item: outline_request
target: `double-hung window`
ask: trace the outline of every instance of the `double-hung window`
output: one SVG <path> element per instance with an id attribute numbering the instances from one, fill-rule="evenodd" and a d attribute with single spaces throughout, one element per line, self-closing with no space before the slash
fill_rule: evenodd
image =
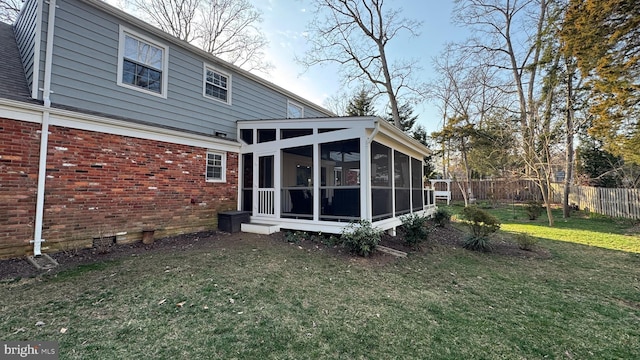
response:
<path id="1" fill-rule="evenodd" d="M 230 104 L 231 84 L 231 76 L 225 73 L 206 65 L 204 66 L 204 96 L 218 100 L 228 104 Z"/>
<path id="2" fill-rule="evenodd" d="M 129 87 L 156 95 L 166 97 L 167 75 L 167 67 L 168 47 L 154 42 L 147 38 L 121 27 L 120 32 L 119 60 L 118 69 L 118 85 Z"/>
<path id="3" fill-rule="evenodd" d="M 225 160 L 225 154 L 216 152 L 207 152 L 206 178 L 206 181 L 211 182 L 225 182 L 225 166 L 226 168 Z"/>

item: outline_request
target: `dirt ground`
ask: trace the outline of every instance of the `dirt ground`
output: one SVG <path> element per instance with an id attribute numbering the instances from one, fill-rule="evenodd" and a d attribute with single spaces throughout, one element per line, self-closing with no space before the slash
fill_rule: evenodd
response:
<path id="1" fill-rule="evenodd" d="M 57 267 L 47 270 L 41 270 L 32 265 L 26 258 L 18 259 L 0 260 L 0 280 L 30 277 L 48 274 L 52 274 L 81 265 L 93 263 L 98 261 L 113 260 L 144 254 L 148 254 L 196 250 L 200 249 L 204 251 L 216 248 L 232 249 L 240 244 L 269 241 L 281 243 L 287 241 L 283 232 L 267 235 L 244 233 L 230 233 L 212 231 L 177 236 L 156 240 L 152 245 L 146 245 L 141 242 L 127 245 L 114 245 L 104 249 L 93 248 L 72 250 L 49 255 L 59 263 Z M 443 228 L 433 228 L 429 236 L 429 241 L 419 249 L 413 249 L 404 244 L 401 235 L 394 237 L 384 235 L 380 245 L 405 252 L 429 252 L 429 247 L 437 243 L 446 246 L 461 247 L 466 233 L 451 226 Z M 355 261 L 372 266 L 382 266 L 398 260 L 395 256 L 378 251 L 368 258 L 360 258 L 352 256 L 345 249 L 338 246 L 330 246 L 304 240 L 294 245 L 311 249 L 321 246 L 347 261 Z M 533 251 L 520 250 L 516 244 L 509 242 L 497 240 L 492 243 L 492 252 L 508 256 L 542 258 L 550 257 L 549 251 L 542 248 L 537 248 Z"/>

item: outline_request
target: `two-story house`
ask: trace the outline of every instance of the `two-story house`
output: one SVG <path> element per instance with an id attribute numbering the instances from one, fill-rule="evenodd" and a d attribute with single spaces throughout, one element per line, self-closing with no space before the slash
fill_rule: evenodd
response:
<path id="1" fill-rule="evenodd" d="M 99 0 L 27 0 L 15 24 L 0 24 L 0 258 L 93 245 L 93 240 L 108 237 L 118 242 L 139 241 L 143 230 L 154 230 L 157 237 L 217 228 L 217 213 L 228 210 L 250 211 L 252 224 L 243 224 L 243 231 L 274 232 L 281 228 L 338 233 L 349 220 L 368 219 L 382 229 L 394 230 L 403 214 L 433 212 L 433 195 L 423 188 L 422 158 L 429 150 L 385 121 L 375 117 L 343 118 L 255 75 L 223 61 Z"/>

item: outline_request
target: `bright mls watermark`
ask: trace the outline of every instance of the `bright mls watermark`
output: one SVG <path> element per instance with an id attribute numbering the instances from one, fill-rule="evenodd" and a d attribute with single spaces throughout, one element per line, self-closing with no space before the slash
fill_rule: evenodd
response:
<path id="1" fill-rule="evenodd" d="M 57 342 L 47 341 L 0 341 L 0 359 L 5 360 L 21 359 L 40 360 L 56 360 L 60 358 L 58 356 L 59 352 L 59 345 Z"/>

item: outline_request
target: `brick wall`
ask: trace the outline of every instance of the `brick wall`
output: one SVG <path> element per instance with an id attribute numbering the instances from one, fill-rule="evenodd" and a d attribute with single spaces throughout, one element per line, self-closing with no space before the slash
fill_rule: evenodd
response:
<path id="1" fill-rule="evenodd" d="M 234 153 L 227 153 L 226 183 L 209 183 L 205 181 L 206 149 L 202 148 L 61 127 L 50 126 L 43 231 L 45 252 L 92 246 L 95 238 L 116 236 L 118 243 L 140 241 L 142 229 L 155 229 L 155 237 L 160 237 L 217 228 L 217 212 L 236 208 L 238 155 Z M 11 160 L 2 162 L 15 168 L 14 172 L 23 167 L 28 175 L 13 174 L 13 183 L 4 189 L 6 175 L 0 175 L 3 184 L 0 193 L 14 203 L 22 201 L 25 205 L 16 210 L 29 219 L 20 219 L 8 212 L 9 219 L 0 221 L 0 244 L 26 244 L 33 236 L 33 220 L 35 209 L 35 187 L 37 183 L 38 125 L 9 121 L 4 121 L 7 131 L 2 133 L 0 154 L 4 154 L 7 138 L 23 138 L 18 145 L 9 145 Z M 14 238 L 4 235 L 4 228 L 18 227 L 21 232 Z M 18 253 L 32 250 L 23 246 Z"/>
<path id="2" fill-rule="evenodd" d="M 36 201 L 38 160 L 39 153 L 40 129 L 40 124 L 31 123 L 0 118 L 0 257 L 11 257 L 23 255 L 25 250 L 30 247 L 29 240 L 33 239 Z"/>

